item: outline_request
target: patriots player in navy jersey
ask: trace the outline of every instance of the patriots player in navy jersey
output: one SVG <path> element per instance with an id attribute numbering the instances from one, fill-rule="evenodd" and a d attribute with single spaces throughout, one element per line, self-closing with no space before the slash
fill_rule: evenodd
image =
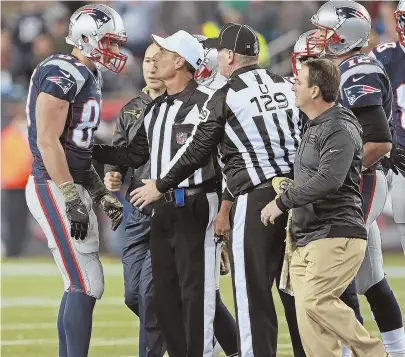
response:
<path id="1" fill-rule="evenodd" d="M 324 4 L 310 20 L 318 29 L 307 41 L 308 49 L 317 48 L 340 67 L 341 73 L 340 93 L 337 101 L 353 111 L 362 126 L 363 134 L 363 160 L 362 179 L 360 188 L 362 192 L 364 217 L 368 234 L 368 244 L 364 260 L 356 277 L 357 292 L 366 296 L 382 336 L 386 351 L 396 357 L 405 357 L 405 337 L 401 312 L 397 301 L 384 275 L 380 234 L 376 220 L 383 210 L 388 191 L 387 182 L 380 162 L 393 146 L 389 123 L 392 117 L 393 98 L 390 81 L 383 65 L 374 58 L 361 53 L 361 49 L 368 45 L 371 26 L 371 20 L 367 11 L 362 5 L 350 0 L 330 1 Z M 346 349 L 343 356 L 350 356 L 350 351 Z"/>
<path id="2" fill-rule="evenodd" d="M 394 103 L 394 122 L 395 132 L 393 136 L 395 149 L 391 154 L 394 167 L 388 173 L 387 177 L 391 190 L 393 217 L 400 234 L 402 247 L 405 255 L 405 0 L 399 2 L 397 10 L 395 13 L 396 27 L 399 39 L 395 42 L 383 43 L 373 49 L 369 55 L 382 63 L 390 79 L 393 91 Z"/>
<path id="3" fill-rule="evenodd" d="M 121 222 L 123 207 L 107 190 L 91 163 L 94 132 L 100 121 L 102 79 L 100 71 L 104 69 L 119 73 L 125 65 L 126 57 L 120 53 L 120 45 L 127 40 L 121 17 L 116 11 L 105 5 L 92 4 L 79 8 L 71 17 L 66 42 L 74 46 L 72 53 L 51 55 L 37 66 L 31 77 L 26 107 L 30 148 L 34 158 L 32 172 L 26 187 L 26 198 L 29 209 L 44 231 L 50 248 L 64 281 L 64 291 L 58 315 L 59 357 L 87 357 L 92 327 L 92 315 L 96 300 L 101 298 L 104 290 L 104 276 L 98 253 L 99 240 L 97 219 L 92 207 L 93 203 L 99 206 L 112 220 L 112 229 L 116 229 Z"/>

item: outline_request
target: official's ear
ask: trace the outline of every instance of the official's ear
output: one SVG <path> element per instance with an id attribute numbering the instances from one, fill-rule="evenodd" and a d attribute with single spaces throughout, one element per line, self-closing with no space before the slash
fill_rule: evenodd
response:
<path id="1" fill-rule="evenodd" d="M 185 65 L 185 61 L 186 62 L 184 57 L 178 56 L 175 60 L 175 69 L 179 69 Z"/>
<path id="2" fill-rule="evenodd" d="M 229 51 L 228 49 L 227 54 L 228 58 L 227 56 L 228 65 L 230 65 L 234 62 L 235 58 L 235 52 L 234 52 L 230 50 Z"/>

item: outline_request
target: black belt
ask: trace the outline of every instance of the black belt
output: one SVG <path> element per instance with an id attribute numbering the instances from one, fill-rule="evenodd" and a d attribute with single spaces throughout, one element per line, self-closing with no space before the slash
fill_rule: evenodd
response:
<path id="1" fill-rule="evenodd" d="M 270 179 L 254 187 L 253 190 L 258 189 L 270 187 L 272 187 L 272 179 Z"/>
<path id="2" fill-rule="evenodd" d="M 254 190 L 264 188 L 273 187 L 272 184 L 272 179 L 275 177 L 284 177 L 288 178 L 293 179 L 293 173 L 286 173 L 284 174 L 280 174 L 273 177 L 263 182 L 258 185 L 255 186 L 251 189 Z"/>
<path id="3" fill-rule="evenodd" d="M 209 193 L 216 192 L 218 189 L 218 183 L 208 183 L 206 184 L 202 184 L 194 187 L 184 188 L 184 192 L 185 196 L 190 196 L 195 195 L 201 193 Z M 176 190 L 172 189 L 170 190 L 165 192 L 161 198 L 159 199 L 167 202 L 174 202 L 175 200 L 175 191 Z"/>

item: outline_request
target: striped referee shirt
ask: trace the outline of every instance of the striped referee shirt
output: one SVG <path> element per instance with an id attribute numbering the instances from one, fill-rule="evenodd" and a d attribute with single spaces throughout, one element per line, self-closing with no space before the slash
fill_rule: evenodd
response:
<path id="1" fill-rule="evenodd" d="M 199 123 L 199 114 L 204 104 L 213 93 L 213 91 L 203 86 L 199 86 L 193 79 L 182 92 L 175 95 L 170 95 L 164 94 L 153 101 L 150 106 L 146 109 L 144 117 L 144 128 L 147 134 L 150 156 L 151 179 L 156 179 L 160 177 L 161 173 L 170 170 L 172 164 L 171 161 L 175 156 L 177 152 L 186 142 L 191 135 L 194 128 Z M 214 154 L 202 165 L 175 186 L 182 187 L 192 187 L 209 181 L 213 182 L 217 180 L 219 182 L 221 178 L 221 172 Z"/>
<path id="2" fill-rule="evenodd" d="M 164 192 L 174 187 L 196 169 L 204 165 L 207 159 L 218 145 L 229 192 L 234 196 L 245 193 L 260 184 L 278 175 L 283 175 L 292 172 L 295 155 L 300 142 L 299 117 L 299 111 L 295 105 L 295 97 L 289 82 L 283 78 L 255 65 L 242 68 L 234 72 L 228 82 L 208 98 L 200 113 L 200 122 L 193 130 L 192 135 L 178 151 L 170 163 L 169 170 L 160 172 L 159 178 L 156 183 L 158 190 Z"/>

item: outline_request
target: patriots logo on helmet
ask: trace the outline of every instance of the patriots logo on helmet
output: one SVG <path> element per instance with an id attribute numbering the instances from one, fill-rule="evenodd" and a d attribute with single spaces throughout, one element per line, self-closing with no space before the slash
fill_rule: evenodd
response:
<path id="1" fill-rule="evenodd" d="M 59 76 L 50 76 L 52 77 L 47 77 L 46 79 L 58 85 L 62 90 L 65 95 L 72 87 L 73 87 L 74 83 L 73 81 L 65 77 Z"/>
<path id="2" fill-rule="evenodd" d="M 348 100 L 350 105 L 352 105 L 361 97 L 368 94 L 381 92 L 381 90 L 377 88 L 367 85 L 355 85 L 344 89 L 345 94 Z"/>
<path id="3" fill-rule="evenodd" d="M 111 16 L 108 15 L 104 12 L 99 9 L 95 8 L 85 8 L 81 10 L 81 13 L 84 13 L 92 17 L 94 20 L 98 29 L 102 26 L 107 23 L 111 20 Z"/>
<path id="4" fill-rule="evenodd" d="M 340 8 L 335 8 L 335 10 L 340 22 L 341 22 L 346 19 L 355 18 L 367 19 L 366 18 L 364 14 L 363 14 L 359 11 L 353 8 L 349 7 L 338 7 Z"/>

